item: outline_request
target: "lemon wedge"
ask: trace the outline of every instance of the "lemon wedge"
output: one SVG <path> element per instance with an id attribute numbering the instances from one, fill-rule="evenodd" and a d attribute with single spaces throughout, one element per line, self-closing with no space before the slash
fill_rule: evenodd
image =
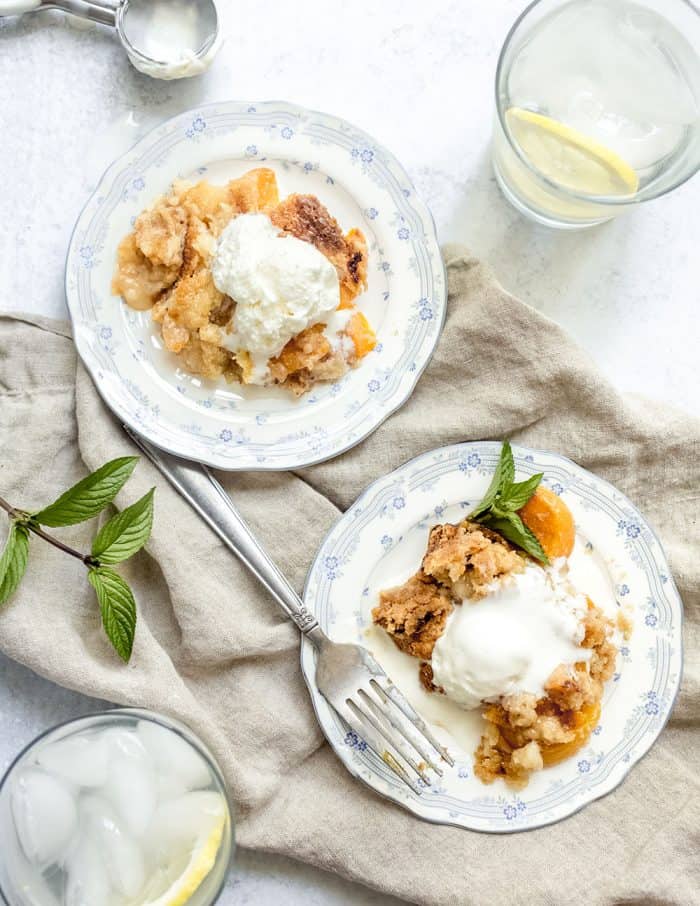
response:
<path id="1" fill-rule="evenodd" d="M 507 125 L 513 137 L 533 166 L 548 178 L 565 188 L 581 193 L 598 196 L 619 195 L 633 195 L 638 190 L 639 180 L 636 172 L 625 160 L 612 150 L 572 128 L 550 117 L 517 107 L 512 107 L 505 114 Z"/>
<path id="2" fill-rule="evenodd" d="M 140 901 L 141 906 L 185 906 L 215 866 L 218 853 L 222 843 L 227 821 L 227 811 L 222 798 L 218 797 L 221 801 L 209 810 L 209 819 L 197 837 L 189 853 L 189 859 L 186 855 L 176 866 L 171 866 L 166 876 L 152 879 L 149 892 Z M 214 798 L 214 794 L 192 794 Z M 154 887 L 159 892 L 154 895 Z"/>

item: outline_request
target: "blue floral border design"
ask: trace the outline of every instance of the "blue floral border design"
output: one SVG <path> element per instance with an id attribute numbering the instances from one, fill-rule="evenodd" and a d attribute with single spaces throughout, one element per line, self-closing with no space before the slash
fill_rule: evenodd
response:
<path id="1" fill-rule="evenodd" d="M 380 759 L 357 745 L 349 747 L 343 743 L 347 729 L 317 691 L 314 684 L 315 656 L 312 644 L 302 638 L 301 663 L 319 721 L 328 740 L 350 772 L 385 797 L 401 805 L 425 820 L 493 833 L 504 833 L 538 828 L 566 818 L 590 802 L 612 791 L 655 741 L 670 715 L 680 684 L 682 669 L 682 603 L 658 539 L 634 505 L 611 485 L 557 454 L 513 447 L 517 470 L 526 475 L 544 470 L 547 484 L 561 486 L 584 509 L 595 509 L 609 523 L 611 533 L 620 537 L 619 524 L 625 522 L 624 545 L 629 565 L 648 592 L 646 603 L 640 603 L 639 614 L 653 613 L 654 620 L 643 619 L 644 631 L 652 634 L 653 643 L 647 652 L 648 684 L 639 690 L 613 745 L 606 750 L 585 748 L 565 779 L 556 779 L 539 799 L 530 802 L 516 796 L 490 795 L 486 786 L 482 797 L 466 799 L 447 793 L 442 786 L 425 791 L 420 798 L 407 791 Z M 322 544 L 307 577 L 304 599 L 324 629 L 332 633 L 335 579 L 341 574 L 328 572 L 327 563 L 342 564 L 352 573 L 352 555 L 361 545 L 361 533 L 376 522 L 388 528 L 385 521 L 399 492 L 405 501 L 410 495 L 429 495 L 438 477 L 453 473 L 492 471 L 498 460 L 501 445 L 489 441 L 450 446 L 421 455 L 370 486 L 337 523 Z M 379 547 L 390 550 L 394 539 L 388 534 L 381 536 Z M 458 777 L 469 777 L 471 765 L 458 765 Z M 601 727 L 597 727 L 589 745 L 598 745 Z M 623 664 L 630 660 L 627 647 L 620 653 Z M 371 538 L 379 537 L 380 527 L 370 529 Z M 630 524 L 639 530 L 625 531 Z"/>
<path id="2" fill-rule="evenodd" d="M 365 133 L 341 119 L 279 102 L 259 103 L 229 102 L 203 106 L 179 115 L 158 126 L 108 169 L 79 217 L 70 244 L 66 266 L 66 292 L 78 351 L 103 397 L 119 418 L 157 445 L 176 454 L 223 469 L 238 470 L 281 470 L 305 466 L 332 458 L 356 445 L 409 398 L 417 381 L 429 361 L 440 334 L 446 311 L 446 276 L 430 211 L 417 197 L 408 176 L 395 158 Z M 201 419 L 190 408 L 181 413 L 188 421 L 174 419 L 158 397 L 163 395 L 143 371 L 143 382 L 124 370 L 143 358 L 141 349 L 132 353 L 117 341 L 109 344 L 100 339 L 107 288 L 93 284 L 95 270 L 102 262 L 111 216 L 128 201 L 140 207 L 149 174 L 167 167 L 172 154 L 185 143 L 201 145 L 204 159 L 207 141 L 231 137 L 230 158 L 265 160 L 258 147 L 245 142 L 245 126 L 264 129 L 269 141 L 280 147 L 280 158 L 308 173 L 315 171 L 315 162 L 290 159 L 285 146 L 293 147 L 296 136 L 307 138 L 321 153 L 325 146 L 341 151 L 347 167 L 359 167 L 363 175 L 377 186 L 383 200 L 395 211 L 397 239 L 410 249 L 410 269 L 415 285 L 415 299 L 406 321 L 401 354 L 387 362 L 377 357 L 374 370 L 368 368 L 365 390 L 337 409 L 340 416 L 324 426 L 305 419 L 302 430 L 272 434 L 265 412 L 235 444 L 222 440 L 223 424 L 214 425 L 204 418 L 214 410 L 210 400 L 200 401 Z M 393 279 L 391 266 L 384 270 L 387 280 Z M 341 403 L 342 381 L 336 392 Z M 267 426 L 265 433 L 255 430 Z"/>

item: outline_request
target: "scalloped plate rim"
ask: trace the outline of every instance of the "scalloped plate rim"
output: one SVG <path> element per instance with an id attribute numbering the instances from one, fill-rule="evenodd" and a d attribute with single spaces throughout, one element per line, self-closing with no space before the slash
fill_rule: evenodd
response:
<path id="1" fill-rule="evenodd" d="M 361 774 L 352 759 L 345 756 L 348 747 L 337 745 L 330 726 L 326 722 L 329 707 L 316 687 L 314 675 L 315 671 L 314 646 L 303 634 L 300 640 L 300 665 L 317 720 L 325 738 L 348 773 L 385 800 L 398 806 L 426 823 L 447 826 L 496 836 L 533 831 L 556 824 L 579 813 L 587 806 L 609 795 L 621 786 L 632 770 L 651 750 L 669 721 L 678 698 L 682 681 L 684 662 L 683 634 L 684 624 L 683 603 L 674 578 L 669 567 L 667 577 L 677 608 L 679 646 L 678 655 L 678 673 L 665 716 L 653 735 L 642 747 L 641 751 L 625 763 L 625 769 L 618 778 L 612 775 L 579 803 L 561 814 L 524 826 L 512 824 L 495 827 L 473 827 L 468 821 L 432 814 L 422 807 L 428 800 L 417 797 L 408 800 L 385 789 L 383 779 L 374 774 L 371 779 Z M 464 441 L 431 449 L 416 455 L 391 471 L 377 478 L 367 486 L 326 533 L 307 573 L 303 594 L 304 603 L 314 612 L 314 601 L 307 595 L 312 577 L 333 534 L 344 520 L 388 480 L 436 453 L 489 448 L 500 448 L 500 441 Z M 665 551 L 655 530 L 646 520 L 636 505 L 610 482 L 579 465 L 570 458 L 552 451 L 512 443 L 513 451 L 517 458 L 526 455 L 553 457 L 572 470 L 590 477 L 607 492 L 614 492 L 639 519 L 658 546 L 667 566 L 669 566 Z"/>
<path id="2" fill-rule="evenodd" d="M 175 114 L 155 124 L 107 166 L 83 206 L 72 229 L 68 245 L 64 270 L 64 287 L 73 333 L 73 339 L 80 358 L 101 398 L 117 419 L 164 451 L 201 464 L 226 471 L 274 472 L 306 467 L 327 462 L 347 452 L 363 442 L 410 399 L 423 373 L 430 363 L 443 331 L 447 314 L 447 270 L 440 248 L 435 221 L 431 210 L 416 191 L 412 180 L 395 155 L 366 132 L 342 117 L 282 100 L 251 102 L 239 100 L 203 103 Z M 116 175 L 120 164 L 154 133 L 175 123 L 182 118 L 205 111 L 219 109 L 228 104 L 261 108 L 271 111 L 278 109 L 295 116 L 310 116 L 341 123 L 353 130 L 355 134 L 364 136 L 397 167 L 411 193 L 411 205 L 424 228 L 423 243 L 434 242 L 442 277 L 442 293 L 434 300 L 439 310 L 438 326 L 430 348 L 417 368 L 410 383 L 375 420 L 368 420 L 369 426 L 344 446 L 330 452 L 302 457 L 278 464 L 251 463 L 239 465 L 217 455 L 204 455 L 191 449 L 185 436 L 182 443 L 169 443 L 149 434 L 133 415 L 110 397 L 109 389 L 99 378 L 99 365 L 76 330 L 76 317 L 70 302 L 69 271 L 78 231 L 91 203 L 100 192 L 102 186 Z"/>

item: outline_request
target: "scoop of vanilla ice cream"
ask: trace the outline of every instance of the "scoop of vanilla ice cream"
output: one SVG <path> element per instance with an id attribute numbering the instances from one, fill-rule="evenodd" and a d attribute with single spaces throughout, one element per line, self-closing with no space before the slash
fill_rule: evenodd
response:
<path id="1" fill-rule="evenodd" d="M 323 321 L 338 308 L 340 301 L 339 280 L 334 266 L 311 244 L 280 232 L 265 214 L 242 214 L 229 223 L 220 236 L 212 264 L 212 272 L 215 286 L 237 302 L 232 325 L 233 330 L 223 342 L 233 351 L 245 350 L 250 354 L 259 378 L 266 371 L 268 360 L 278 355 L 289 341 L 307 327 Z"/>
<path id="2" fill-rule="evenodd" d="M 586 598 L 571 587 L 565 576 L 565 560 L 545 569 L 529 563 L 523 572 L 515 574 L 495 586 L 491 594 L 479 600 L 467 600 L 454 608 L 432 654 L 433 682 L 444 689 L 448 697 L 465 708 L 477 708 L 482 702 L 497 701 L 501 696 L 517 692 L 528 692 L 540 697 L 544 695 L 544 684 L 557 666 L 590 659 L 590 651 L 578 647 L 584 636 L 582 621 L 587 609 Z"/>

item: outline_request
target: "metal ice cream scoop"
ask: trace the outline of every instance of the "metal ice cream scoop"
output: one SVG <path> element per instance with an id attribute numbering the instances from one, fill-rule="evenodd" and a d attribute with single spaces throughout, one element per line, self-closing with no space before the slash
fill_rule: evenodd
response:
<path id="1" fill-rule="evenodd" d="M 114 28 L 133 65 L 142 72 L 155 78 L 172 79 L 196 75 L 206 70 L 212 61 L 221 44 L 221 30 L 216 0 L 0 0 L 0 17 L 36 12 L 45 9 L 55 9 Z"/>

